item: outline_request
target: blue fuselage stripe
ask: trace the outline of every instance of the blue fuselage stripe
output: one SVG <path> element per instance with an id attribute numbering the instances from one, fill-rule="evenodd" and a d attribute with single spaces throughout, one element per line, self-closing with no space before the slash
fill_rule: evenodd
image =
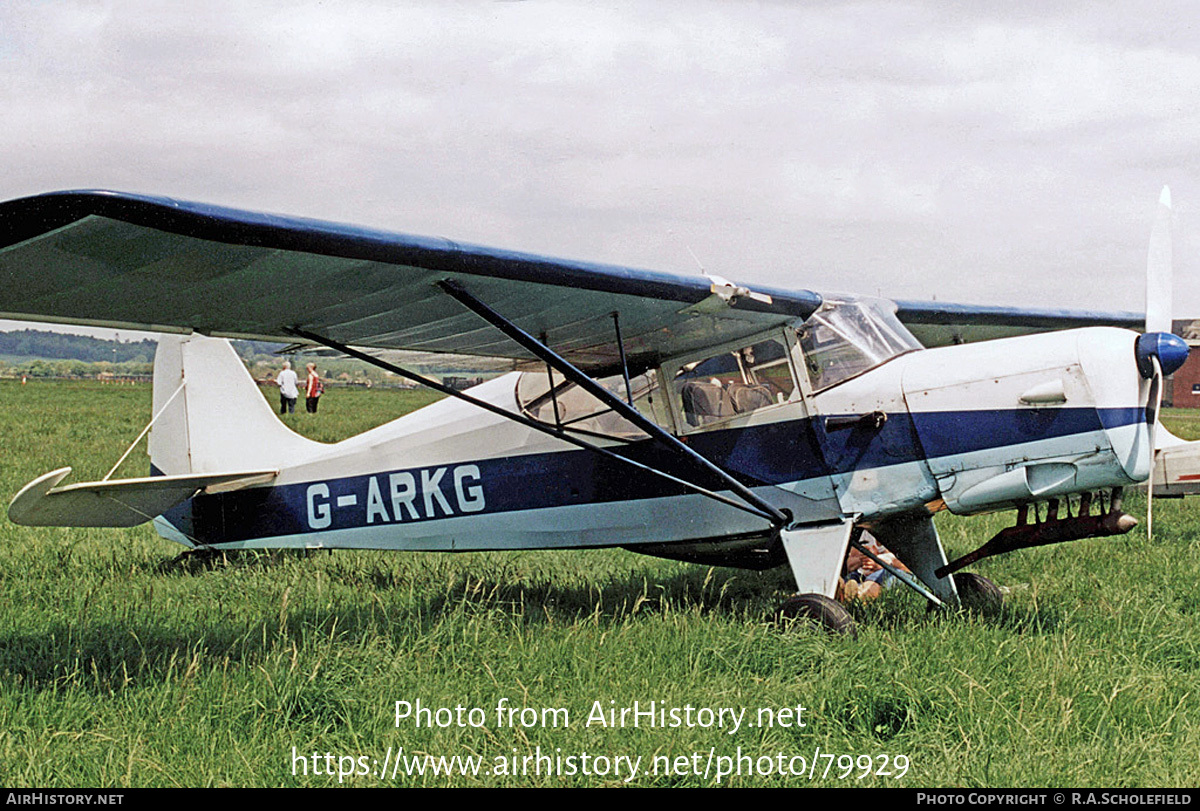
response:
<path id="1" fill-rule="evenodd" d="M 200 496 L 166 514 L 169 520 L 203 543 L 239 542 L 257 538 L 474 515 L 685 495 L 690 491 L 670 481 L 583 449 L 471 461 Z M 1142 408 L 1097 409 L 1059 409 L 893 413 L 879 430 L 869 425 L 826 431 L 826 417 L 699 433 L 686 438 L 691 447 L 751 486 L 775 485 L 941 457 L 954 456 L 1114 428 L 1145 421 Z M 613 451 L 706 487 L 720 489 L 720 482 L 696 470 L 657 444 L 645 440 Z"/>

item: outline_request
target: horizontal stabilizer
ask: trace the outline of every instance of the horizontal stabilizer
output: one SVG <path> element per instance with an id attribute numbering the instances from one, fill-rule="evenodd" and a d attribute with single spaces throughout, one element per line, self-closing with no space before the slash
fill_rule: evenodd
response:
<path id="1" fill-rule="evenodd" d="M 28 526 L 99 527 L 131 527 L 147 522 L 202 491 L 209 493 L 224 492 L 270 482 L 279 474 L 277 470 L 167 476 L 89 482 L 56 487 L 72 470 L 69 466 L 42 475 L 28 484 L 13 498 L 7 515 L 15 523 Z"/>

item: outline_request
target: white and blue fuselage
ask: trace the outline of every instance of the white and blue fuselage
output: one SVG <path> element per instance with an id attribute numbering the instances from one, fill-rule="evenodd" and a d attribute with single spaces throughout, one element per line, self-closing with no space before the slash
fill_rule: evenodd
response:
<path id="1" fill-rule="evenodd" d="M 737 510 L 662 477 L 580 448 L 465 402 L 447 399 L 335 445 L 312 443 L 283 428 L 249 384 L 232 394 L 229 378 L 245 372 L 223 342 L 192 336 L 161 352 L 156 378 L 156 412 L 178 382 L 187 379 L 187 394 L 169 406 L 151 442 L 152 460 L 158 473 L 204 473 L 206 468 L 278 468 L 271 485 L 195 496 L 156 521 L 163 535 L 193 546 L 405 549 L 453 551 L 618 546 L 637 548 L 768 534 L 761 516 Z M 695 364 L 664 364 L 638 408 L 684 438 L 687 445 L 793 516 L 797 524 L 850 520 L 867 522 L 945 507 L 960 514 L 995 510 L 1066 494 L 1124 486 L 1147 478 L 1151 456 L 1146 415 L 1150 384 L 1133 363 L 1136 333 L 1113 328 L 1090 328 L 898 354 L 817 391 L 822 378 L 804 372 L 805 344 L 787 329 L 775 338 L 787 349 L 786 364 L 775 364 L 774 400 L 691 424 L 677 381 Z M 596 443 L 645 465 L 720 489 L 652 439 Z M 509 374 L 472 389 L 473 395 L 513 413 L 531 413 L 520 394 L 523 373 Z M 203 385 L 210 378 L 225 381 L 218 398 L 209 403 Z"/>

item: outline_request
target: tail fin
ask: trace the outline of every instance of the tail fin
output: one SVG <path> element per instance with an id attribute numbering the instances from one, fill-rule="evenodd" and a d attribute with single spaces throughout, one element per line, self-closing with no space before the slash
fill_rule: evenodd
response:
<path id="1" fill-rule="evenodd" d="M 278 419 L 228 341 L 193 334 L 189 336 L 164 335 L 159 340 L 154 369 L 153 394 L 154 425 L 149 438 L 149 454 L 154 472 L 169 475 L 197 474 L 227 471 L 278 469 L 304 461 L 323 451 L 325 446 L 294 433 Z"/>

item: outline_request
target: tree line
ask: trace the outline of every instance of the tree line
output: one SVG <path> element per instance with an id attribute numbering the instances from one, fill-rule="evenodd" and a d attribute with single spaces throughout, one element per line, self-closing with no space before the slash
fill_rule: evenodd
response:
<path id="1" fill-rule="evenodd" d="M 129 363 L 152 363 L 157 343 L 153 340 L 130 341 L 126 342 L 39 330 L 26 329 L 12 332 L 0 332 L 0 355 L 61 360 L 76 360 L 88 362 Z"/>

